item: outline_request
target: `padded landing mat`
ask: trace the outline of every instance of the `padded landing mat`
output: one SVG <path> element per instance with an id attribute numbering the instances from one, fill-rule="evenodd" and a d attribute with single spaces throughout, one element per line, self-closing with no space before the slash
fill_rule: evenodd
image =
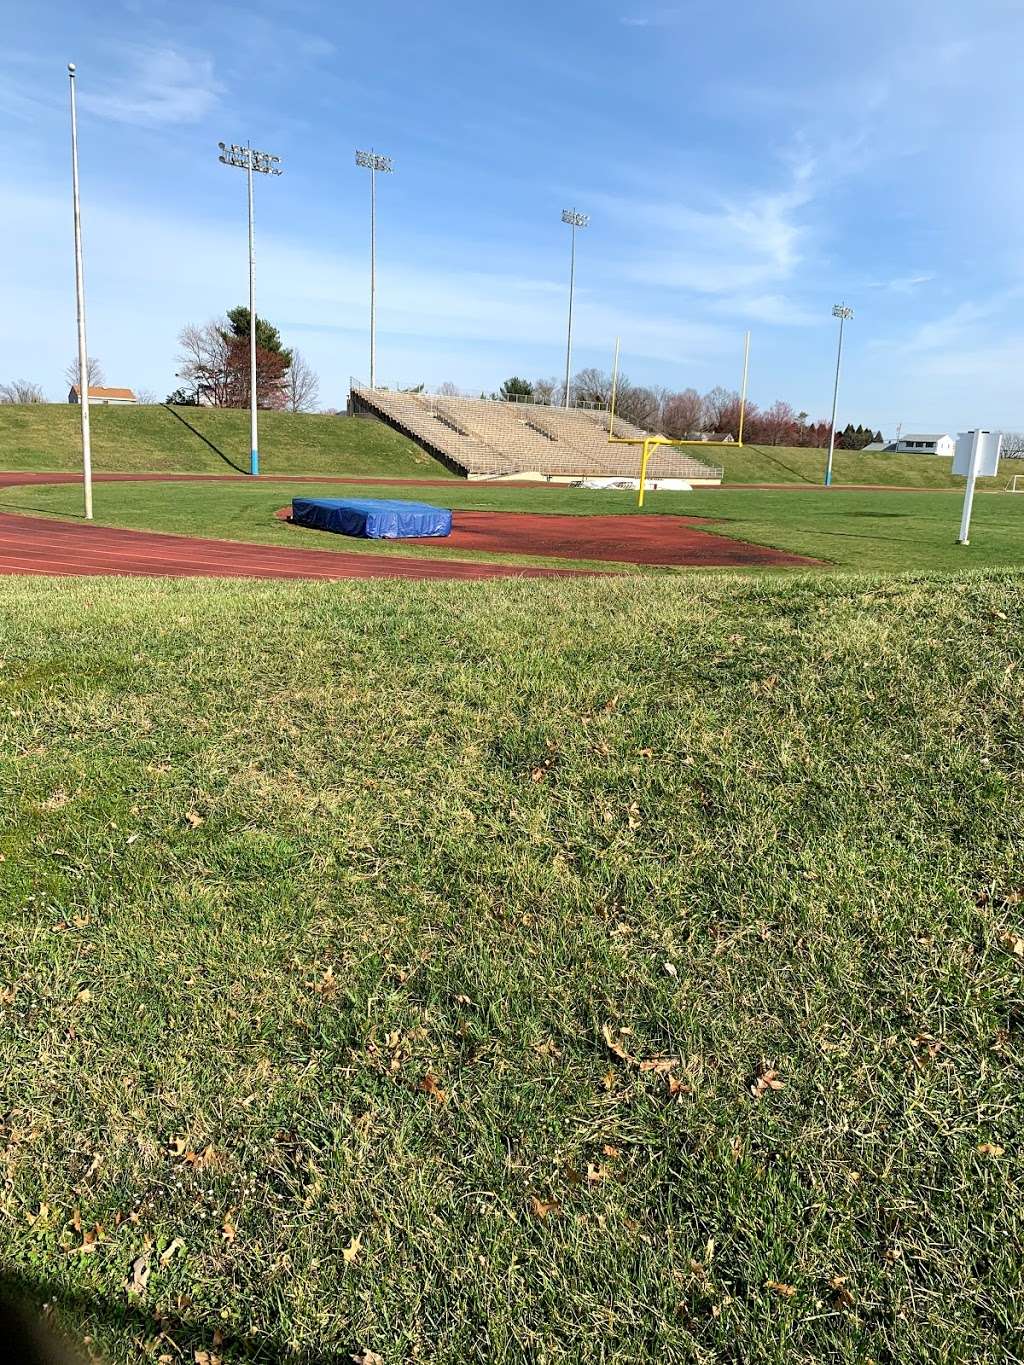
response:
<path id="1" fill-rule="evenodd" d="M 292 522 L 297 525 L 369 539 L 435 538 L 446 537 L 451 533 L 452 511 L 422 503 L 395 499 L 294 498 L 292 504 Z"/>

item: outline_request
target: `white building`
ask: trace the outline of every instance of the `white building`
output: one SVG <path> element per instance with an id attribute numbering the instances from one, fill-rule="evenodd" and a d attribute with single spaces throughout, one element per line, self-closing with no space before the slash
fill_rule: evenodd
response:
<path id="1" fill-rule="evenodd" d="M 132 390 L 127 388 L 100 387 L 93 385 L 89 385 L 89 405 L 128 405 L 137 404 L 138 400 Z M 78 404 L 80 400 L 80 392 L 78 384 L 71 386 L 67 400 L 69 404 Z"/>
<path id="2" fill-rule="evenodd" d="M 948 434 L 924 434 L 910 433 L 901 437 L 896 446 L 897 453 L 922 454 L 929 454 L 952 457 L 954 453 L 956 442 L 954 437 Z"/>

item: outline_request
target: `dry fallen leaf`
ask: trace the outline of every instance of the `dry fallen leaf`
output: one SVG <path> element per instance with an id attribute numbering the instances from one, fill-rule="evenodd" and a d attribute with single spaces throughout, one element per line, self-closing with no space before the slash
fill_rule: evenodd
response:
<path id="1" fill-rule="evenodd" d="M 128 1294 L 139 1295 L 143 1294 L 148 1284 L 151 1272 L 151 1251 L 148 1247 L 132 1262 L 130 1275 L 123 1285 Z"/>
<path id="2" fill-rule="evenodd" d="M 607 1046 L 614 1055 L 627 1062 L 631 1060 L 630 1056 L 623 1046 L 621 1042 L 617 1040 L 615 1036 L 616 1030 L 613 1029 L 610 1023 L 606 1023 L 602 1028 L 602 1035 Z M 623 1031 L 618 1030 L 619 1034 Z"/>
<path id="3" fill-rule="evenodd" d="M 796 1287 L 788 1283 L 771 1281 L 766 1281 L 765 1287 L 776 1294 L 782 1297 L 791 1298 L 795 1296 L 797 1292 Z"/>
<path id="4" fill-rule="evenodd" d="M 419 1082 L 419 1089 L 425 1093 L 432 1099 L 440 1103 L 446 1103 L 448 1098 L 447 1092 L 441 1087 L 437 1077 L 429 1071 Z"/>
<path id="5" fill-rule="evenodd" d="M 612 1159 L 617 1159 L 621 1154 L 621 1149 L 611 1144 L 604 1144 L 602 1147 L 602 1154 Z"/>
<path id="6" fill-rule="evenodd" d="M 779 1078 L 778 1071 L 771 1067 L 765 1067 L 750 1085 L 750 1092 L 754 1099 L 760 1099 L 769 1092 L 782 1089 L 785 1083 Z"/>
<path id="7" fill-rule="evenodd" d="M 835 1293 L 835 1299 L 841 1307 L 854 1307 L 855 1299 L 852 1293 L 846 1286 L 847 1276 L 835 1276 L 830 1281 L 830 1286 Z"/>
<path id="8" fill-rule="evenodd" d="M 213 1352 L 204 1350 L 196 1350 L 194 1354 L 194 1359 L 195 1365 L 222 1365 L 222 1360 L 221 1356 Z"/>
<path id="9" fill-rule="evenodd" d="M 231 1219 L 230 1215 L 226 1215 L 222 1223 L 222 1236 L 225 1241 L 229 1243 L 234 1243 L 237 1238 L 237 1230 Z"/>
<path id="10" fill-rule="evenodd" d="M 616 1077 L 613 1069 L 609 1068 L 602 1077 L 601 1081 L 601 1085 L 604 1090 L 609 1092 L 613 1089 Z"/>
<path id="11" fill-rule="evenodd" d="M 588 1162 L 587 1166 L 586 1177 L 588 1185 L 594 1185 L 610 1178 L 612 1173 L 605 1166 L 597 1166 Z"/>
<path id="12" fill-rule="evenodd" d="M 530 1207 L 535 1216 L 541 1219 L 544 1219 L 560 1211 L 560 1206 L 555 1201 L 544 1201 L 534 1195 L 530 1195 Z"/>
<path id="13" fill-rule="evenodd" d="M 996 1158 L 1003 1156 L 1005 1150 L 1002 1146 L 992 1143 L 987 1142 L 978 1144 L 977 1149 L 979 1154 Z"/>
<path id="14" fill-rule="evenodd" d="M 174 1157 L 183 1157 L 188 1149 L 187 1139 L 183 1136 L 174 1136 L 167 1141 L 167 1150 L 168 1154 Z"/>
<path id="15" fill-rule="evenodd" d="M 185 1250 L 185 1242 L 180 1237 L 176 1237 L 172 1241 L 160 1255 L 159 1260 L 161 1266 L 166 1266 L 177 1252 Z"/>
<path id="16" fill-rule="evenodd" d="M 534 1045 L 533 1050 L 540 1055 L 547 1057 L 557 1057 L 561 1056 L 561 1051 L 556 1044 L 553 1038 L 548 1038 L 545 1042 Z"/>
<path id="17" fill-rule="evenodd" d="M 367 1348 L 363 1348 L 349 1356 L 354 1365 L 385 1365 L 384 1358 L 378 1353 Z"/>
<path id="18" fill-rule="evenodd" d="M 653 1072 L 657 1074 L 667 1074 L 680 1065 L 679 1058 L 653 1058 L 639 1062 L 639 1071 L 644 1072 Z"/>
<path id="19" fill-rule="evenodd" d="M 362 1235 L 357 1233 L 342 1251 L 343 1261 L 346 1264 L 352 1264 L 356 1259 L 361 1249 L 362 1241 Z"/>
<path id="20" fill-rule="evenodd" d="M 200 815 L 195 810 L 191 810 L 186 813 L 185 819 L 192 828 L 197 828 L 205 823 L 204 817 Z"/>
<path id="21" fill-rule="evenodd" d="M 1016 956 L 1024 956 L 1024 937 L 1013 931 L 1008 930 L 1000 934 L 1000 941 L 1007 949 L 1011 953 Z"/>

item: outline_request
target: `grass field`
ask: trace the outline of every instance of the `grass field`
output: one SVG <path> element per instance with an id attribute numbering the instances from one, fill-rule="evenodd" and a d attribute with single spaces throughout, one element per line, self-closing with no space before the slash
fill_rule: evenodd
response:
<path id="1" fill-rule="evenodd" d="M 132 408 L 92 408 L 93 452 L 96 470 L 137 472 L 148 471 L 221 473 L 236 469 L 247 472 L 249 452 L 248 412 L 202 408 L 176 408 L 177 416 L 161 405 Z M 382 423 L 345 417 L 266 412 L 260 416 L 261 463 L 265 474 L 312 473 L 444 478 L 449 472 L 414 444 Z M 81 468 L 78 408 L 56 405 L 0 406 L 0 470 L 67 470 Z M 804 448 L 747 446 L 741 449 L 691 447 L 692 454 L 724 467 L 726 482 L 819 484 L 823 475 L 826 452 Z M 950 474 L 951 460 L 924 456 L 890 456 L 838 451 L 834 460 L 836 482 L 939 488 L 963 484 Z M 1022 461 L 1004 461 L 1000 476 L 979 486 L 1004 487 L 1012 474 L 1024 471 Z"/>
<path id="2" fill-rule="evenodd" d="M 249 417 L 246 411 L 199 408 L 168 408 L 156 405 L 131 408 L 93 406 L 90 412 L 94 468 L 98 471 L 228 473 L 249 471 Z M 419 447 L 381 423 L 342 416 L 269 412 L 260 414 L 261 467 L 265 474 L 311 473 L 419 477 L 447 477 L 448 472 Z M 0 406 L 0 470 L 77 470 L 81 468 L 80 415 L 77 406 L 55 405 Z"/>
<path id="3" fill-rule="evenodd" d="M 1 1202 L 5 1274 L 118 1360 L 244 1360 L 432 1362 L 713 1362 L 989 1365 L 1019 1359 L 1024 908 L 1024 577 L 651 580 L 303 586 L 28 580 L 0 582 L 0 915 Z"/>
<path id="4" fill-rule="evenodd" d="M 803 492 L 722 489 L 690 494 L 649 494 L 645 516 L 663 512 L 719 518 L 719 524 L 705 529 L 820 559 L 840 568 L 860 570 L 961 570 L 967 567 L 1024 566 L 1024 497 L 988 494 L 976 498 L 971 547 L 956 546 L 962 500 L 951 493 Z M 490 555 L 398 542 L 373 542 L 295 529 L 275 519 L 274 513 L 294 496 L 339 496 L 344 485 L 235 484 L 97 484 L 94 495 L 97 521 L 121 527 L 349 552 L 531 561 L 526 557 Z M 489 486 L 453 481 L 450 487 L 415 489 L 352 487 L 348 491 L 359 496 L 405 496 L 457 508 L 579 514 L 608 513 L 637 514 L 635 494 L 568 489 Z M 81 491 L 75 486 L 11 488 L 0 493 L 0 510 L 43 511 L 72 517 L 81 511 Z"/>

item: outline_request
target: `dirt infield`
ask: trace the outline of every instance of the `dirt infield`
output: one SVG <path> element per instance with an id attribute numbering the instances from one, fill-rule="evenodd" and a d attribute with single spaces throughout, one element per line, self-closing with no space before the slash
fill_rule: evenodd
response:
<path id="1" fill-rule="evenodd" d="M 453 510 L 453 528 L 449 538 L 417 542 L 461 550 L 672 567 L 816 566 L 818 561 L 778 550 L 712 534 L 698 529 L 712 519 L 675 516 L 598 515 L 588 516 L 457 510 Z M 291 511 L 287 506 L 275 514 L 286 521 Z M 295 528 L 304 533 L 310 528 Z"/>

